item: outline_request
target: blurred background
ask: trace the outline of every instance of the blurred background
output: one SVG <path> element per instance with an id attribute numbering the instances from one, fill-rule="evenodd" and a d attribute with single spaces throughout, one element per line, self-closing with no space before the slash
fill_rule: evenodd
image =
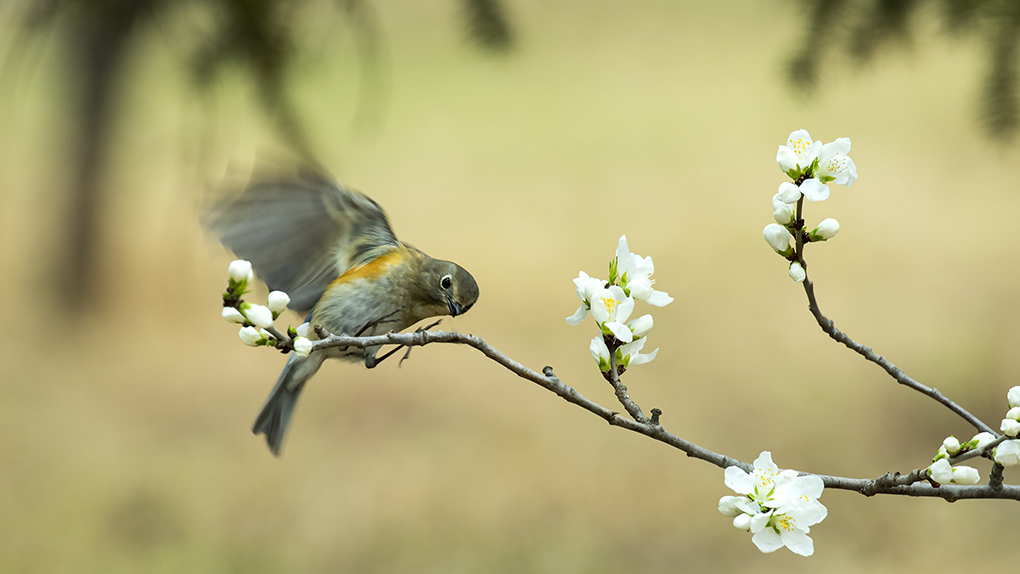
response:
<path id="1" fill-rule="evenodd" d="M 469 268 L 481 286 L 480 304 L 440 328 L 475 333 L 532 369 L 552 364 L 563 381 L 610 408 L 615 400 L 587 351 L 595 324 L 566 325 L 577 304 L 571 279 L 581 270 L 603 278 L 620 234 L 656 263 L 657 286 L 677 299 L 654 313 L 657 360 L 628 372 L 623 380 L 644 410 L 660 408 L 669 431 L 747 462 L 769 449 L 781 467 L 861 478 L 925 466 L 946 435 L 970 438 L 974 430 L 825 336 L 808 313 L 805 295 L 761 237 L 780 181 L 774 152 L 792 130 L 806 127 L 817 140 L 851 137 L 860 181 L 805 209 L 809 224 L 834 216 L 843 226 L 838 238 L 807 250 L 820 305 L 837 326 L 996 427 L 1006 410 L 1005 391 L 1020 380 L 1020 289 L 1016 123 L 1017 11 L 1011 2 L 629 2 L 445 1 L 164 3 L 104 1 L 4 4 L 0 36 L 5 64 L 0 79 L 0 285 L 8 335 L 0 349 L 0 572 L 670 572 L 683 571 L 896 572 L 963 562 L 974 569 L 1014 565 L 1018 516 L 1012 503 L 823 494 L 830 516 L 813 530 L 816 556 L 763 555 L 716 510 L 724 472 L 648 439 L 613 427 L 464 348 L 436 345 L 375 369 L 326 364 L 300 402 L 281 460 L 249 428 L 285 360 L 274 352 L 244 347 L 218 315 L 230 254 L 202 235 L 196 214 L 209 193 L 246 177 L 257 158 L 290 154 L 313 159 L 384 206 L 399 238 Z"/>

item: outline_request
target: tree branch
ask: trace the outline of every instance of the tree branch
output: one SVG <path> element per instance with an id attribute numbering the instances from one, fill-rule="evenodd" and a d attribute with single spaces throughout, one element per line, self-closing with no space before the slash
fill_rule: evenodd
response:
<path id="1" fill-rule="evenodd" d="M 356 347 L 361 348 L 385 345 L 422 346 L 433 343 L 463 344 L 474 348 L 520 377 L 531 381 L 569 402 L 589 411 L 612 425 L 639 433 L 683 451 L 687 456 L 705 461 L 721 468 L 736 466 L 747 472 L 754 471 L 751 464 L 712 451 L 670 433 L 660 423 L 661 410 L 654 418 L 654 422 L 641 422 L 623 416 L 585 397 L 572 387 L 561 382 L 550 367 L 546 366 L 541 374 L 512 359 L 474 335 L 439 331 L 422 331 L 410 333 L 395 333 L 366 337 L 357 337 L 333 335 L 316 326 L 315 331 L 325 336 L 314 343 L 313 352 L 334 347 Z M 889 473 L 875 479 L 856 479 L 818 474 L 827 488 L 855 491 L 866 496 L 884 494 L 942 498 L 949 501 L 987 498 L 1020 500 L 1020 485 L 1002 485 L 997 488 L 991 485 L 935 485 L 923 482 L 928 479 L 926 469 L 918 469 L 907 475 Z"/>

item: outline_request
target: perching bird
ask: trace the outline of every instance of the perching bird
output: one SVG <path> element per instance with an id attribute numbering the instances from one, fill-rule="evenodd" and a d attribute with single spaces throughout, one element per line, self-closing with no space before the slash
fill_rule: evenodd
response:
<path id="1" fill-rule="evenodd" d="M 235 196 L 220 200 L 204 214 L 202 225 L 240 258 L 250 260 L 257 275 L 272 290 L 286 291 L 291 299 L 289 307 L 308 316 L 307 321 L 337 335 L 367 336 L 402 330 L 426 318 L 445 315 L 455 316 L 468 311 L 478 298 L 478 287 L 472 275 L 455 263 L 434 259 L 417 249 L 396 239 L 380 206 L 370 198 L 316 174 L 304 174 L 300 177 L 256 180 Z M 303 359 L 292 352 L 281 375 L 253 424 L 253 433 L 264 434 L 272 453 L 277 456 L 299 394 L 326 358 L 338 358 L 375 367 L 379 348 L 348 348 L 317 351 Z M 309 330 L 309 339 L 317 339 L 314 330 Z"/>

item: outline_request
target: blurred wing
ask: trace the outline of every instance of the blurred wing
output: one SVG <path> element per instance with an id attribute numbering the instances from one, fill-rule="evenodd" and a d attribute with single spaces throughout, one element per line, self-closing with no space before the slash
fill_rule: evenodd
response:
<path id="1" fill-rule="evenodd" d="M 306 311 L 312 307 L 332 281 L 349 268 L 363 264 L 399 245 L 381 207 L 368 197 L 317 176 L 303 178 L 255 181 L 239 194 L 216 202 L 202 217 L 202 227 L 240 258 L 251 261 L 257 275 L 272 290 L 281 290 L 290 294 L 292 310 Z"/>

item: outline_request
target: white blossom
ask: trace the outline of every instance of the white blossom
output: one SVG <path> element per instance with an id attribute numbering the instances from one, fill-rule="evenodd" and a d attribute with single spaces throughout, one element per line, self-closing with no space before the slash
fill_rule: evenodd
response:
<path id="1" fill-rule="evenodd" d="M 961 446 L 958 440 L 953 436 L 949 436 L 944 440 L 943 445 L 949 455 L 954 455 L 960 450 Z"/>
<path id="2" fill-rule="evenodd" d="M 849 138 L 839 138 L 822 146 L 818 151 L 818 163 L 812 174 L 811 178 L 804 181 L 801 185 L 801 191 L 809 201 L 821 201 L 829 197 L 829 189 L 827 183 L 832 182 L 850 187 L 858 178 L 854 162 L 848 155 L 851 149 L 851 142 Z"/>
<path id="3" fill-rule="evenodd" d="M 786 204 L 795 204 L 801 199 L 802 195 L 801 191 L 796 184 L 789 182 L 782 182 L 779 187 L 776 196 L 780 201 Z"/>
<path id="4" fill-rule="evenodd" d="M 994 461 L 1003 466 L 1015 466 L 1020 464 L 1020 441 L 1012 440 L 1001 442 L 995 449 Z"/>
<path id="5" fill-rule="evenodd" d="M 980 432 L 973 437 L 970 442 L 974 443 L 973 448 L 977 450 L 982 449 L 990 443 L 995 440 L 995 436 L 988 432 Z"/>
<path id="6" fill-rule="evenodd" d="M 222 310 L 221 315 L 225 320 L 231 323 L 238 323 L 236 324 L 244 323 L 245 319 L 244 315 L 234 307 L 224 307 Z"/>
<path id="7" fill-rule="evenodd" d="M 840 228 L 837 220 L 830 218 L 822 220 L 814 230 L 809 233 L 810 239 L 813 241 L 825 241 L 835 236 L 838 232 Z"/>
<path id="8" fill-rule="evenodd" d="M 629 319 L 635 304 L 633 298 L 627 296 L 621 286 L 613 285 L 606 289 L 601 289 L 592 295 L 591 304 L 591 312 L 598 325 L 602 328 L 604 333 L 612 333 L 619 340 L 625 343 L 633 341 L 633 335 L 631 331 L 624 323 Z"/>
<path id="9" fill-rule="evenodd" d="M 634 339 L 645 337 L 652 328 L 654 323 L 653 318 L 650 314 L 646 314 L 629 322 L 628 325 L 632 332 Z"/>
<path id="10" fill-rule="evenodd" d="M 1015 386 L 1010 388 L 1007 394 L 1008 403 L 1011 408 L 1020 407 L 1020 386 Z"/>
<path id="11" fill-rule="evenodd" d="M 953 482 L 959 484 L 968 485 L 977 484 L 981 478 L 980 472 L 975 468 L 967 466 L 957 466 L 953 468 Z"/>
<path id="12" fill-rule="evenodd" d="M 286 309 L 290 302 L 290 298 L 288 294 L 282 291 L 273 291 L 268 294 L 267 306 L 276 317 Z"/>
<path id="13" fill-rule="evenodd" d="M 258 330 L 250 326 L 242 327 L 239 332 L 239 336 L 243 343 L 250 346 L 257 346 L 264 337 Z"/>
<path id="14" fill-rule="evenodd" d="M 228 275 L 231 280 L 238 283 L 246 281 L 252 281 L 254 277 L 251 262 L 244 260 L 233 260 L 228 267 Z"/>
<path id="15" fill-rule="evenodd" d="M 799 262 L 791 262 L 789 269 L 789 274 L 792 279 L 797 282 L 803 282 L 806 278 L 806 272 Z"/>
<path id="16" fill-rule="evenodd" d="M 789 204 L 781 203 L 779 207 L 774 210 L 773 217 L 778 224 L 785 226 L 792 224 L 795 218 L 795 206 Z"/>
<path id="17" fill-rule="evenodd" d="M 1020 422 L 1010 418 L 1006 418 L 1001 421 L 1000 431 L 1008 437 L 1016 437 L 1020 432 Z"/>
<path id="18" fill-rule="evenodd" d="M 604 288 L 604 283 L 602 280 L 589 276 L 583 271 L 579 273 L 579 277 L 573 280 L 575 284 L 577 297 L 582 300 L 582 303 L 574 315 L 565 319 L 569 324 L 574 325 L 580 324 L 587 315 L 590 305 L 590 300 L 594 293 Z"/>
<path id="19" fill-rule="evenodd" d="M 812 166 L 822 147 L 821 141 L 813 141 L 806 130 L 801 129 L 792 132 L 788 138 L 787 144 L 779 146 L 776 159 L 781 170 L 793 179 L 797 179 L 803 172 Z"/>
<path id="20" fill-rule="evenodd" d="M 721 513 L 729 515 L 736 510 L 744 513 L 734 518 L 734 527 L 753 532 L 752 542 L 763 552 L 772 552 L 784 546 L 798 554 L 806 556 L 813 554 L 813 543 L 808 535 L 810 527 L 822 521 L 828 513 L 826 509 L 817 499 L 825 487 L 820 477 L 813 475 L 800 476 L 793 470 L 780 471 L 773 461 L 769 452 L 765 451 L 754 461 L 752 473 L 748 473 L 737 467 L 728 467 L 725 471 L 725 484 L 742 496 L 724 497 L 720 500 L 719 507 Z"/>
<path id="21" fill-rule="evenodd" d="M 1016 420 L 1020 420 L 1020 407 L 1013 407 L 1008 410 L 1006 414 L 1006 418 L 1010 418 Z"/>
<path id="22" fill-rule="evenodd" d="M 647 337 L 643 337 L 634 340 L 633 342 L 623 345 L 617 350 L 617 364 L 625 367 L 638 365 L 647 363 L 653 360 L 658 352 L 658 347 L 651 353 L 645 354 L 639 353 L 647 341 Z"/>
<path id="23" fill-rule="evenodd" d="M 301 336 L 294 338 L 293 345 L 295 354 L 300 357 L 307 357 L 312 350 L 313 342 L 306 338 Z"/>
<path id="24" fill-rule="evenodd" d="M 652 305 L 661 307 L 671 303 L 674 299 L 665 292 L 655 290 L 653 286 L 655 282 L 651 277 L 654 272 L 654 265 L 651 257 L 642 257 L 630 251 L 624 234 L 619 241 L 615 261 L 616 276 L 620 282 L 620 286 L 628 291 L 630 296 L 638 300 L 643 300 Z"/>
<path id="25" fill-rule="evenodd" d="M 790 245 L 792 236 L 787 228 L 776 223 L 772 223 L 767 225 L 763 230 L 763 236 L 765 240 L 776 252 L 785 257 L 787 257 L 793 253 L 793 249 Z"/>
<path id="26" fill-rule="evenodd" d="M 242 305 L 241 309 L 247 319 L 253 324 L 258 327 L 265 328 L 270 328 L 273 324 L 273 313 L 265 306 L 246 303 Z"/>
<path id="27" fill-rule="evenodd" d="M 611 357 L 602 335 L 595 336 L 590 343 L 589 349 L 592 355 L 599 364 L 600 371 L 608 372 L 612 369 L 610 361 Z"/>
<path id="28" fill-rule="evenodd" d="M 928 473 L 931 479 L 940 484 L 948 484 L 952 482 L 953 478 L 953 469 L 947 458 L 941 458 L 928 467 Z"/>

